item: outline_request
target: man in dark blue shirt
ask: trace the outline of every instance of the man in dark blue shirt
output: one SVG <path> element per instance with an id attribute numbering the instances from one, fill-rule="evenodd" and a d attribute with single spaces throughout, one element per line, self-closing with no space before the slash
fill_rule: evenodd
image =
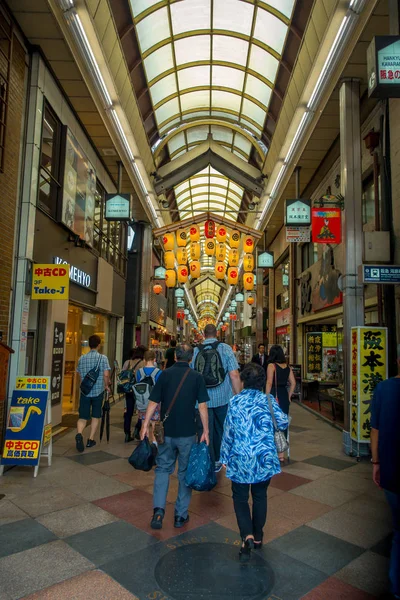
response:
<path id="1" fill-rule="evenodd" d="M 383 488 L 393 516 L 393 538 L 389 573 L 393 597 L 400 598 L 400 438 L 398 434 L 398 429 L 400 421 L 400 344 L 397 353 L 398 357 L 399 375 L 378 384 L 375 390 L 372 404 L 371 433 L 371 446 L 373 469 L 373 479 L 378 487 Z"/>

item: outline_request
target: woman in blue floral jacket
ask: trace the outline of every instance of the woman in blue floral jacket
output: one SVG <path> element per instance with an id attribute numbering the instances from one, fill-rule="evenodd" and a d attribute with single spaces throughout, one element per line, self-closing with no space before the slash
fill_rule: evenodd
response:
<path id="1" fill-rule="evenodd" d="M 262 547 L 263 531 L 267 514 L 267 490 L 272 477 L 281 472 L 280 464 L 274 440 L 274 428 L 267 397 L 262 391 L 265 387 L 266 375 L 262 366 L 250 362 L 240 374 L 244 387 L 243 391 L 231 399 L 225 423 L 221 451 L 221 461 L 226 468 L 226 476 L 231 479 L 234 507 L 243 544 L 239 554 L 241 562 L 249 560 L 252 548 L 258 549 Z M 288 426 L 288 416 L 283 413 L 275 399 L 271 396 L 277 426 L 281 430 L 286 430 Z M 250 488 L 253 500 L 253 514 L 251 515 L 249 503 L 249 494 Z"/>

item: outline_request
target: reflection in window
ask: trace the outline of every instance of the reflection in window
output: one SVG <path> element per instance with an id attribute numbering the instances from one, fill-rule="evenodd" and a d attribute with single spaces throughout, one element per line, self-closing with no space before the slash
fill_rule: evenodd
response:
<path id="1" fill-rule="evenodd" d="M 58 193 L 61 187 L 60 180 L 60 163 L 61 141 L 61 124 L 55 115 L 47 104 L 45 103 L 42 130 L 42 136 L 40 162 L 39 193 L 38 202 L 40 207 L 47 212 L 54 218 L 56 218 Z"/>

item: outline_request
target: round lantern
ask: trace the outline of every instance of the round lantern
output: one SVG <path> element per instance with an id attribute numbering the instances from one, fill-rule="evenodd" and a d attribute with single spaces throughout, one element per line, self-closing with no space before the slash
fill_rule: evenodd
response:
<path id="1" fill-rule="evenodd" d="M 243 278 L 243 285 L 245 290 L 248 291 L 252 291 L 254 287 L 254 274 L 252 273 L 244 273 Z"/>
<path id="2" fill-rule="evenodd" d="M 210 239 L 207 239 L 205 242 L 205 253 L 209 256 L 213 256 L 215 253 L 215 241 Z"/>
<path id="3" fill-rule="evenodd" d="M 155 284 L 153 287 L 153 292 L 157 295 L 159 295 L 162 291 L 163 288 L 162 287 L 160 284 Z"/>
<path id="4" fill-rule="evenodd" d="M 244 235 L 243 238 L 243 252 L 246 253 L 252 253 L 254 249 L 254 239 L 252 236 L 248 235 Z"/>
<path id="5" fill-rule="evenodd" d="M 249 296 L 247 299 L 247 304 L 251 306 L 252 305 L 254 304 L 255 300 L 253 296 Z"/>
<path id="6" fill-rule="evenodd" d="M 174 250 L 175 244 L 175 238 L 174 233 L 167 233 L 163 235 L 162 240 L 164 246 L 164 250 L 166 251 L 170 250 Z"/>
<path id="7" fill-rule="evenodd" d="M 185 316 L 183 311 L 178 311 L 177 314 L 177 319 L 183 319 L 184 317 Z"/>
<path id="8" fill-rule="evenodd" d="M 218 243 L 216 246 L 216 260 L 219 261 L 225 261 L 226 255 L 226 245 L 223 243 Z"/>
<path id="9" fill-rule="evenodd" d="M 238 281 L 238 269 L 235 267 L 228 269 L 228 284 L 231 285 L 237 285 Z"/>
<path id="10" fill-rule="evenodd" d="M 189 233 L 191 242 L 198 242 L 200 239 L 200 230 L 199 226 L 194 224 L 195 225 L 190 226 Z"/>
<path id="11" fill-rule="evenodd" d="M 179 265 L 186 265 L 188 261 L 188 254 L 186 248 L 178 248 L 176 255 L 177 257 L 177 261 Z"/>
<path id="12" fill-rule="evenodd" d="M 210 220 L 207 220 L 205 223 L 205 237 L 208 239 L 214 238 L 215 234 L 215 225 L 214 221 Z"/>
<path id="13" fill-rule="evenodd" d="M 164 257 L 165 267 L 168 269 L 173 269 L 175 264 L 175 256 L 174 251 L 170 250 L 165 252 Z"/>
<path id="14" fill-rule="evenodd" d="M 252 272 L 254 269 L 254 256 L 251 254 L 246 254 L 244 255 L 243 266 L 244 272 Z"/>
<path id="15" fill-rule="evenodd" d="M 232 230 L 230 236 L 230 244 L 231 248 L 239 248 L 240 242 L 240 232 L 237 230 Z"/>
<path id="16" fill-rule="evenodd" d="M 229 252 L 229 258 L 228 256 L 229 265 L 233 267 L 237 267 L 239 263 L 239 259 L 240 255 L 238 250 L 236 249 L 231 249 Z"/>
<path id="17" fill-rule="evenodd" d="M 166 285 L 168 288 L 172 288 L 175 287 L 176 283 L 176 274 L 175 270 L 167 270 L 165 276 L 165 281 Z"/>
<path id="18" fill-rule="evenodd" d="M 216 231 L 216 237 L 218 242 L 221 243 L 225 242 L 227 237 L 227 229 L 225 225 L 218 225 Z"/>
<path id="19" fill-rule="evenodd" d="M 224 262 L 216 262 L 215 269 L 215 277 L 219 280 L 220 280 L 224 279 L 226 272 L 226 267 Z"/>
<path id="20" fill-rule="evenodd" d="M 201 244 L 198 242 L 194 242 L 192 241 L 190 245 L 190 256 L 192 260 L 197 260 L 200 258 L 201 252 Z"/>
<path id="21" fill-rule="evenodd" d="M 187 265 L 179 265 L 178 268 L 178 281 L 181 283 L 186 283 L 189 273 L 189 269 Z"/>
<path id="22" fill-rule="evenodd" d="M 237 315 L 235 314 L 230 314 L 230 320 L 232 321 L 236 321 L 237 319 Z"/>
<path id="23" fill-rule="evenodd" d="M 197 261 L 192 261 L 190 265 L 190 274 L 193 279 L 196 279 L 200 277 L 201 271 L 201 266 L 200 262 L 196 260 Z"/>
<path id="24" fill-rule="evenodd" d="M 178 247 L 185 247 L 187 243 L 187 233 L 185 229 L 178 229 L 176 233 L 176 238 Z"/>

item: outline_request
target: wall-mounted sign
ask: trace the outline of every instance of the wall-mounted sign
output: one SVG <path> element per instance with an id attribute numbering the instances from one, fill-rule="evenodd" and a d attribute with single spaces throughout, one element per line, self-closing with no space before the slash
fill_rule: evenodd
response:
<path id="1" fill-rule="evenodd" d="M 91 280 L 91 276 L 87 273 L 78 268 L 73 265 L 69 265 L 70 267 L 69 275 L 69 279 L 75 283 L 85 288 L 90 288 Z M 64 265 L 69 264 L 65 260 L 59 257 L 53 257 L 54 264 L 60 264 Z"/>
<path id="2" fill-rule="evenodd" d="M 178 298 L 184 298 L 185 294 L 184 289 L 180 288 L 176 288 L 175 291 L 175 297 Z"/>
<path id="3" fill-rule="evenodd" d="M 290 200 L 285 200 L 285 225 L 290 226 L 309 226 L 311 223 L 311 200 L 301 199 L 294 199 Z"/>
<path id="4" fill-rule="evenodd" d="M 257 263 L 257 267 L 260 268 L 273 268 L 274 266 L 274 256 L 273 252 L 269 252 L 265 251 L 264 252 L 258 255 Z"/>
<path id="5" fill-rule="evenodd" d="M 108 221 L 131 221 L 131 214 L 132 198 L 131 194 L 118 194 L 106 194 L 105 201 L 105 219 Z"/>
<path id="6" fill-rule="evenodd" d="M 65 343 L 65 323 L 56 322 L 54 323 L 53 334 L 52 361 L 50 385 L 51 395 L 51 405 L 59 404 L 62 399 L 63 362 Z"/>
<path id="7" fill-rule="evenodd" d="M 295 227 L 286 227 L 286 243 L 306 243 L 310 242 L 311 236 L 310 226 L 300 227 Z"/>
<path id="8" fill-rule="evenodd" d="M 244 302 L 244 294 L 242 293 L 237 293 L 235 297 L 235 301 L 238 302 Z"/>
<path id="9" fill-rule="evenodd" d="M 31 298 L 34 300 L 67 300 L 69 297 L 69 271 L 70 267 L 67 263 L 60 266 L 52 264 L 35 264 L 33 268 L 32 289 Z"/>
<path id="10" fill-rule="evenodd" d="M 361 265 L 362 273 L 362 283 L 383 284 L 400 284 L 400 265 Z"/>
<path id="11" fill-rule="evenodd" d="M 166 270 L 164 267 L 160 266 L 158 267 L 156 267 L 154 271 L 154 279 L 158 279 L 165 280 L 165 276 Z"/>
<path id="12" fill-rule="evenodd" d="M 341 242 L 341 208 L 312 208 L 312 239 L 313 243 L 338 244 Z"/>
<path id="13" fill-rule="evenodd" d="M 397 98 L 400 97 L 400 36 L 377 36 L 372 41 L 367 51 L 368 92 L 369 97 L 375 97 L 384 98 L 393 97 Z"/>

